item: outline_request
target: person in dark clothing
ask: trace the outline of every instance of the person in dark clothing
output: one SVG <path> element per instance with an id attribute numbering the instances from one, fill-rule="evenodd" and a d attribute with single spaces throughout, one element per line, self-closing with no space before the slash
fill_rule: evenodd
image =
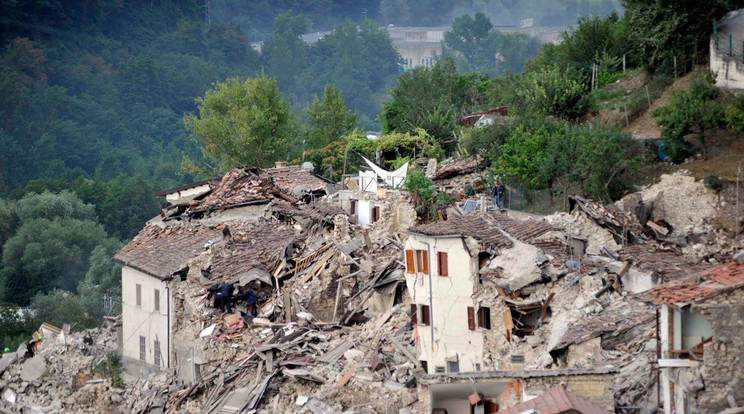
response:
<path id="1" fill-rule="evenodd" d="M 215 299 L 215 307 L 219 307 L 221 311 L 225 312 L 227 310 L 228 313 L 232 313 L 232 297 L 234 289 L 233 285 L 228 283 L 222 284 L 217 292 Z"/>
<path id="2" fill-rule="evenodd" d="M 502 204 L 504 199 L 505 187 L 503 183 L 499 182 L 496 188 L 498 203 L 499 208 L 502 208 Z"/>
<path id="3" fill-rule="evenodd" d="M 257 316 L 256 303 L 258 300 L 258 298 L 252 290 L 246 285 L 240 288 L 240 290 L 236 298 L 239 301 L 245 302 L 248 309 L 252 316 Z"/>

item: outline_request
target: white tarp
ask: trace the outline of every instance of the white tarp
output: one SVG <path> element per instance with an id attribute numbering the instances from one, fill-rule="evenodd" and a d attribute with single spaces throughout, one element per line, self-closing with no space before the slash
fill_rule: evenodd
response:
<path id="1" fill-rule="evenodd" d="M 359 174 L 360 182 L 360 186 L 361 190 L 367 192 L 376 193 L 378 188 L 377 183 L 377 174 L 372 171 L 360 171 Z"/>
<path id="2" fill-rule="evenodd" d="M 383 169 L 378 166 L 366 158 L 362 157 L 364 160 L 376 174 L 380 178 L 384 180 L 390 188 L 397 188 L 401 186 L 405 180 L 408 168 L 409 163 L 407 162 L 402 166 L 392 172 Z"/>

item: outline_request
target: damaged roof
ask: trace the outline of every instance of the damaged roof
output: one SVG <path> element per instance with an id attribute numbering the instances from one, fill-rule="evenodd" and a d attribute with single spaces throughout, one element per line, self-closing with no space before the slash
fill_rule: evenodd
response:
<path id="1" fill-rule="evenodd" d="M 302 205 L 298 206 L 282 200 L 275 200 L 270 204 L 271 211 L 285 217 L 290 217 L 297 216 L 315 221 L 322 221 L 331 222 L 336 215 L 346 215 L 351 223 L 356 223 L 356 216 L 351 216 L 342 208 L 338 205 L 324 202 L 318 202 L 306 205 Z"/>
<path id="2" fill-rule="evenodd" d="M 198 255 L 210 240 L 219 239 L 221 235 L 221 231 L 214 227 L 204 227 L 178 222 L 163 227 L 153 224 L 148 224 L 124 247 L 113 257 L 115 261 L 160 279 L 167 280 L 175 273 L 185 268 L 188 260 Z"/>
<path id="3" fill-rule="evenodd" d="M 744 264 L 738 264 L 734 262 L 729 262 L 701 271 L 695 276 L 686 277 L 657 287 L 648 293 L 655 304 L 662 304 L 683 306 L 690 303 L 700 301 L 728 291 L 744 287 Z"/>
<path id="4" fill-rule="evenodd" d="M 312 192 L 325 191 L 328 181 L 323 178 L 318 176 L 312 172 L 304 170 L 299 166 L 294 166 L 280 167 L 263 170 L 267 174 L 273 179 L 275 184 L 285 192 L 293 195 L 293 191 L 299 186 L 304 187 L 304 189 Z"/>
<path id="5" fill-rule="evenodd" d="M 453 176 L 471 173 L 479 166 L 483 165 L 484 159 L 480 155 L 476 155 L 453 161 L 439 169 L 433 177 L 436 180 L 448 178 Z"/>
<path id="6" fill-rule="evenodd" d="M 497 412 L 500 414 L 517 414 L 529 412 L 535 412 L 529 410 L 536 410 L 540 414 L 557 414 L 577 412 L 583 414 L 608 414 L 608 412 L 594 403 L 569 391 L 562 387 L 558 387 L 530 400 Z"/>
<path id="7" fill-rule="evenodd" d="M 215 210 L 224 208 L 237 207 L 242 205 L 268 203 L 275 198 L 290 199 L 273 181 L 269 174 L 262 174 L 262 169 L 247 167 L 234 169 L 227 173 L 213 191 L 205 197 L 201 202 L 190 209 L 190 213 Z"/>
<path id="8" fill-rule="evenodd" d="M 213 281 L 220 281 L 233 282 L 238 278 L 245 272 L 255 268 L 263 270 L 269 273 L 273 273 L 282 257 L 284 252 L 288 245 L 294 242 L 300 237 L 292 227 L 264 220 L 259 220 L 250 222 L 236 223 L 231 223 L 225 226 L 229 231 L 232 237 L 232 242 L 228 243 L 225 248 L 218 251 L 213 258 L 209 278 Z"/>
<path id="9" fill-rule="evenodd" d="M 655 310 L 652 306 L 632 297 L 625 300 L 616 300 L 606 307 L 599 313 L 585 316 L 570 325 L 570 328 L 558 344 L 550 351 L 560 350 L 574 344 L 579 344 L 601 336 L 604 342 L 612 338 L 620 336 L 634 327 L 640 326 L 650 322 L 655 319 Z"/>
<path id="10" fill-rule="evenodd" d="M 179 186 L 159 191 L 154 194 L 157 197 L 164 197 L 170 194 L 198 187 L 205 185 L 209 185 L 212 189 L 220 182 L 220 178 L 216 177 L 196 182 L 184 184 Z"/>
<path id="11" fill-rule="evenodd" d="M 546 233 L 561 230 L 542 220 L 528 220 L 520 221 L 509 218 L 500 212 L 477 212 L 454 217 L 444 221 L 420 225 L 411 228 L 410 233 L 422 234 L 429 236 L 453 236 L 472 237 L 483 245 L 501 248 L 509 248 L 513 246 L 509 236 L 523 242 L 537 245 L 542 244 L 552 249 L 557 246 L 550 240 L 540 240 Z"/>

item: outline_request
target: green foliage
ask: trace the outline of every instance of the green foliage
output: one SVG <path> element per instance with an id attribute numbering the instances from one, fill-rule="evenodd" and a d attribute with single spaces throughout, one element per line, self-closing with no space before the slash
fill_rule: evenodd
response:
<path id="1" fill-rule="evenodd" d="M 314 98 L 312 103 L 307 107 L 307 119 L 308 129 L 307 134 L 310 146 L 314 148 L 321 148 L 332 142 L 337 141 L 352 131 L 353 131 L 356 124 L 357 114 L 347 109 L 341 92 L 335 85 L 327 84 L 324 89 L 323 95 L 322 99 Z"/>
<path id="2" fill-rule="evenodd" d="M 674 58 L 676 57 L 678 74 L 686 73 L 696 65 L 707 61 L 710 37 L 713 31 L 712 20 L 715 18 L 720 19 L 728 11 L 742 7 L 740 2 L 727 0 L 696 1 L 692 0 L 674 1 L 624 0 L 625 13 L 624 18 L 627 22 L 627 52 L 643 67 L 653 72 L 660 71 L 671 74 L 674 69 Z"/>
<path id="3" fill-rule="evenodd" d="M 441 159 L 445 154 L 434 138 L 421 128 L 414 130 L 415 136 L 408 133 L 395 133 L 382 135 L 377 140 L 370 140 L 360 133 L 352 134 L 348 136 L 349 144 L 349 148 L 365 156 L 371 156 L 379 152 L 384 153 L 394 152 L 398 157 L 402 154 L 413 154 L 414 150 L 418 149 L 417 156 L 424 156 Z"/>
<path id="4" fill-rule="evenodd" d="M 455 18 L 452 22 L 452 29 L 445 33 L 444 40 L 445 51 L 444 55 L 463 58 L 465 71 L 474 71 L 487 74 L 503 74 L 508 71 L 520 73 L 526 61 L 537 56 L 540 45 L 538 40 L 525 34 L 504 34 L 494 29 L 489 17 L 478 11 L 474 16 L 464 15 Z"/>
<path id="5" fill-rule="evenodd" d="M 225 171 L 238 166 L 249 165 L 265 167 L 271 165 L 274 161 L 286 158 L 295 132 L 295 122 L 288 104 L 278 90 L 275 80 L 262 75 L 257 78 L 248 79 L 242 82 L 235 78 L 230 78 L 223 82 L 216 83 L 214 88 L 207 91 L 203 98 L 196 98 L 200 115 L 188 114 L 184 116 L 184 122 L 194 139 L 203 145 L 202 150 L 203 155 L 217 164 L 213 167 L 218 171 Z"/>
<path id="6" fill-rule="evenodd" d="M 578 185 L 585 195 L 609 201 L 621 195 L 626 190 L 622 182 L 622 173 L 629 168 L 629 160 L 633 146 L 630 136 L 619 131 L 598 127 L 573 127 L 564 122 L 522 119 L 507 129 L 509 135 L 503 144 L 494 144 L 489 153 L 492 163 L 491 171 L 495 175 L 534 189 L 548 189 L 551 200 L 556 188 L 561 188 L 564 193 L 572 186 Z"/>
<path id="7" fill-rule="evenodd" d="M 723 126 L 724 116 L 721 107 L 715 100 L 718 94 L 718 90 L 714 85 L 714 81 L 710 73 L 706 73 L 694 79 L 690 86 L 690 91 L 674 90 L 669 104 L 655 109 L 652 112 L 662 132 L 663 137 L 669 140 L 671 148 L 670 154 L 674 162 L 682 162 L 685 144 L 685 137 L 689 134 L 695 133 L 702 148 L 704 157 L 707 159 L 706 133 L 711 129 Z"/>
<path id="8" fill-rule="evenodd" d="M 116 351 L 111 351 L 106 354 L 106 358 L 102 360 L 96 365 L 95 370 L 98 373 L 110 379 L 113 387 L 124 388 L 125 385 L 121 375 L 124 369 L 121 357 Z"/>
<path id="9" fill-rule="evenodd" d="M 739 99 L 733 104 L 727 105 L 724 110 L 724 117 L 727 128 L 733 131 L 740 133 L 744 133 L 744 99 Z"/>
<path id="10" fill-rule="evenodd" d="M 340 180 L 344 171 L 344 160 L 347 155 L 347 148 L 348 142 L 344 139 L 340 139 L 330 143 L 324 147 L 320 148 L 312 148 L 306 151 L 305 160 L 311 162 L 316 168 L 315 172 L 332 180 Z M 356 170 L 349 164 L 347 174 Z M 294 161 L 298 163 L 302 160 L 298 159 Z"/>
<path id="11" fill-rule="evenodd" d="M 535 116 L 551 115 L 569 119 L 578 117 L 584 113 L 588 103 L 585 98 L 586 84 L 583 83 L 581 73 L 575 68 L 552 65 L 539 69 L 525 72 L 522 76 L 514 79 L 514 94 L 511 99 L 512 107 L 522 113 Z"/>
<path id="12" fill-rule="evenodd" d="M 424 173 L 418 170 L 413 170 L 408 172 L 404 183 L 404 187 L 411 195 L 414 204 L 419 216 L 425 219 L 430 219 L 433 214 L 432 208 L 434 205 L 434 187 L 432 182 L 428 179 Z"/>
<path id="13" fill-rule="evenodd" d="M 720 192 L 722 190 L 723 186 L 723 182 L 720 178 L 720 177 L 712 175 L 708 175 L 710 176 L 706 176 L 703 180 L 703 183 L 705 187 L 712 190 L 716 192 Z"/>
<path id="14" fill-rule="evenodd" d="M 486 78 L 476 74 L 458 75 L 453 59 L 447 59 L 436 63 L 433 67 L 418 67 L 403 73 L 398 77 L 395 87 L 390 90 L 392 100 L 385 103 L 383 110 L 379 117 L 382 124 L 383 133 L 397 132 L 401 133 L 412 132 L 418 128 L 422 128 L 440 142 L 450 140 L 459 114 L 483 105 L 485 101 Z"/>
<path id="15" fill-rule="evenodd" d="M 19 345 L 23 343 L 29 339 L 29 334 L 38 328 L 37 319 L 31 317 L 28 312 L 19 312 L 18 307 L 0 305 L 0 323 L 2 327 L 0 331 L 0 351 L 6 347 L 10 348 L 11 352 L 16 351 Z"/>

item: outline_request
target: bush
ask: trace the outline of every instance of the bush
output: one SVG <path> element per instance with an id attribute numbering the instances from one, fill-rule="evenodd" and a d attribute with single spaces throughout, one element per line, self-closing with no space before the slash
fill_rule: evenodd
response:
<path id="1" fill-rule="evenodd" d="M 723 187 L 723 182 L 719 177 L 711 175 L 710 175 L 706 177 L 705 177 L 703 181 L 704 186 L 707 188 L 717 192 L 721 191 Z"/>

